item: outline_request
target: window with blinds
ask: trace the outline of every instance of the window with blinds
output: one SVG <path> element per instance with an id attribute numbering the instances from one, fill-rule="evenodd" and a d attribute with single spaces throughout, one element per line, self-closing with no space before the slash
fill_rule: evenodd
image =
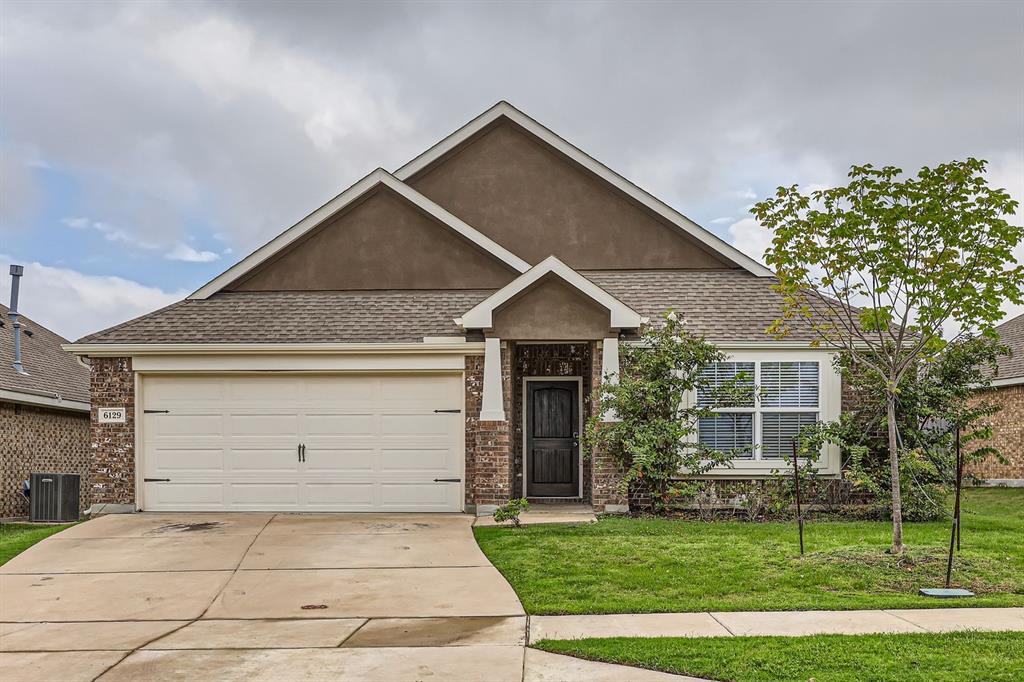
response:
<path id="1" fill-rule="evenodd" d="M 791 452 L 792 442 L 801 429 L 818 421 L 820 416 L 820 367 L 817 361 L 714 362 L 703 370 L 701 376 L 705 384 L 697 392 L 698 406 L 715 407 L 715 391 L 725 383 L 742 373 L 750 378 L 751 391 L 750 404 L 716 409 L 716 416 L 698 420 L 698 439 L 703 445 L 723 451 L 740 449 L 750 454 L 740 458 L 761 459 L 778 459 Z"/>
<path id="2" fill-rule="evenodd" d="M 763 459 L 772 459 L 779 458 L 792 453 L 792 442 L 803 427 L 812 425 L 818 421 L 818 414 L 814 412 L 794 412 L 780 413 L 764 412 L 762 416 L 762 422 L 761 455 Z"/>

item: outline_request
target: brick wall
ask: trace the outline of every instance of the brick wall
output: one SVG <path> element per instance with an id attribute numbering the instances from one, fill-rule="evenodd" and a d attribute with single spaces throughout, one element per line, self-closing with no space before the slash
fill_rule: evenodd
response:
<path id="1" fill-rule="evenodd" d="M 23 517 L 29 515 L 29 503 L 21 493 L 22 485 L 31 472 L 48 473 L 75 473 L 81 475 L 80 502 L 82 511 L 89 507 L 88 469 L 89 451 L 89 417 L 87 413 L 0 402 L 0 518 Z"/>
<path id="2" fill-rule="evenodd" d="M 626 497 L 619 492 L 618 486 L 622 479 L 623 471 L 612 455 L 596 450 L 591 454 L 592 464 L 592 503 L 596 511 L 601 512 L 611 505 L 622 508 L 628 504 Z M 603 378 L 601 373 L 603 359 L 601 342 L 595 342 L 591 344 L 592 350 L 592 374 L 591 379 L 592 395 L 598 393 Z"/>
<path id="3" fill-rule="evenodd" d="M 135 502 L 135 435 L 134 431 L 135 411 L 134 376 L 130 358 L 92 358 L 91 377 L 92 414 L 89 445 L 91 449 L 90 472 L 91 503 L 117 503 L 126 504 Z M 96 416 L 99 407 L 122 407 L 126 408 L 126 422 L 122 424 L 98 423 Z"/>
<path id="4" fill-rule="evenodd" d="M 479 417 L 482 394 L 484 357 L 480 356 L 467 357 L 466 364 L 467 455 L 466 460 L 466 495 L 468 504 L 485 505 L 501 504 L 511 498 L 513 470 L 510 423 L 508 419 L 512 413 L 511 396 L 511 357 L 513 349 L 508 342 L 501 342 L 501 357 L 504 406 L 506 421 L 480 421 Z"/>
<path id="5" fill-rule="evenodd" d="M 514 344 L 514 357 L 512 383 L 512 400 L 513 410 L 511 414 L 514 475 L 513 480 L 513 497 L 523 496 L 523 466 L 524 408 L 523 381 L 525 377 L 583 377 L 582 398 L 583 405 L 583 421 L 589 418 L 592 410 L 591 392 L 592 382 L 592 345 L 585 342 L 570 344 Z M 591 458 L 583 458 L 583 500 L 589 500 L 591 495 Z"/>
<path id="6" fill-rule="evenodd" d="M 993 437 L 989 444 L 999 450 L 1009 463 L 1003 464 L 993 457 L 972 465 L 967 470 L 969 474 L 985 480 L 1005 480 L 1024 481 L 1024 384 L 998 388 L 979 394 L 978 399 L 985 399 L 1000 405 L 1002 409 L 990 418 L 993 430 Z"/>

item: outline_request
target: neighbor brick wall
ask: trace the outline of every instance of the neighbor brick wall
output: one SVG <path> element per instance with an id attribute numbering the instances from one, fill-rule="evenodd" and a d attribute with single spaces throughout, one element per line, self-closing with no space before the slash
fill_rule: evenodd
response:
<path id="1" fill-rule="evenodd" d="M 504 407 L 507 421 L 479 421 L 483 379 L 483 356 L 471 356 L 466 359 L 467 459 L 466 464 L 467 476 L 466 487 L 468 504 L 500 504 L 509 500 L 512 493 L 512 480 L 513 472 L 510 424 L 508 420 L 512 414 L 511 397 L 511 360 L 512 348 L 508 342 L 501 342 L 501 357 Z"/>
<path id="2" fill-rule="evenodd" d="M 596 511 L 600 512 L 605 511 L 607 505 L 628 505 L 627 498 L 618 490 L 624 471 L 611 455 L 595 449 L 591 456 L 592 462 L 592 503 Z M 591 354 L 592 358 L 591 376 L 592 394 L 596 394 L 599 390 L 602 382 L 602 342 L 593 342 Z"/>
<path id="3" fill-rule="evenodd" d="M 23 517 L 29 514 L 28 500 L 21 494 L 22 484 L 32 472 L 45 473 L 72 473 L 81 475 L 80 494 L 81 510 L 87 509 L 89 502 L 88 467 L 89 455 L 89 413 L 54 409 L 4 402 L 0 402 L 0 518 Z"/>
<path id="4" fill-rule="evenodd" d="M 1024 480 L 1024 384 L 993 389 L 979 394 L 975 400 L 987 400 L 1000 405 L 1002 409 L 989 419 L 993 429 L 993 437 L 986 443 L 996 448 L 1010 463 L 1002 464 L 994 456 L 970 465 L 966 472 L 983 480 Z"/>
<path id="5" fill-rule="evenodd" d="M 91 373 L 92 416 L 90 431 L 90 482 L 92 503 L 135 503 L 135 408 L 134 379 L 131 358 L 118 357 L 106 358 L 92 358 Z M 100 424 L 97 420 L 97 410 L 101 407 L 122 407 L 126 408 L 126 422 L 122 424 Z"/>

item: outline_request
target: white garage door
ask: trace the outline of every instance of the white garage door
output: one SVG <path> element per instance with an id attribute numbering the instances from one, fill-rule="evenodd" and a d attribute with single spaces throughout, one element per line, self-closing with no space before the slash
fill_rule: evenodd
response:
<path id="1" fill-rule="evenodd" d="M 464 429 L 461 380 L 458 375 L 373 376 L 369 375 L 177 376 L 150 375 L 143 378 L 142 467 L 144 509 L 153 511 L 216 510 L 351 511 L 458 511 L 462 510 Z"/>

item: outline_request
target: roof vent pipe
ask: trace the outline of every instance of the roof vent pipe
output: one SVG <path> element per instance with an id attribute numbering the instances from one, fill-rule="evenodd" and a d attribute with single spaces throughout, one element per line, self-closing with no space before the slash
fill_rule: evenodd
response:
<path id="1" fill-rule="evenodd" d="M 14 360 L 12 365 L 15 370 L 20 373 L 26 373 L 21 361 L 21 326 L 19 321 L 18 304 L 20 279 L 24 271 L 24 266 L 11 264 L 10 269 L 10 274 L 12 278 L 10 304 L 8 316 L 12 320 L 14 348 Z"/>

